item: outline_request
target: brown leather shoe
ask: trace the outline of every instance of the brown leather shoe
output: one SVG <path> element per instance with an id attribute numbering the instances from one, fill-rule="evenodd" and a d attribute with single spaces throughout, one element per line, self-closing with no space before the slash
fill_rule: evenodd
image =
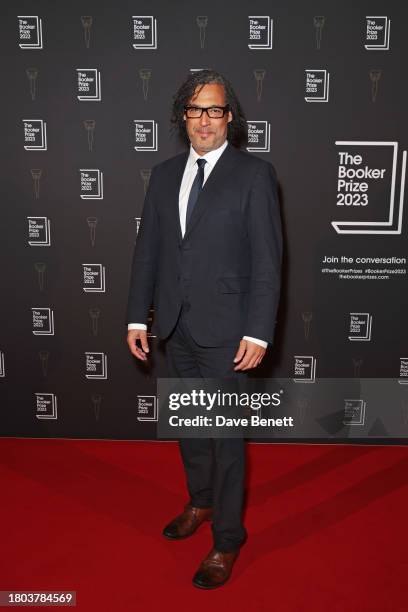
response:
<path id="1" fill-rule="evenodd" d="M 230 577 L 234 563 L 239 553 L 239 549 L 231 552 L 220 552 L 213 548 L 207 556 L 202 562 L 199 568 L 193 578 L 193 585 L 200 588 L 207 589 L 216 588 L 223 585 Z"/>
<path id="2" fill-rule="evenodd" d="M 183 513 L 174 518 L 163 530 L 163 534 L 166 538 L 174 540 L 175 539 L 182 539 L 191 536 L 204 521 L 208 521 L 212 519 L 212 508 L 200 508 L 194 507 L 189 504 L 186 504 Z"/>

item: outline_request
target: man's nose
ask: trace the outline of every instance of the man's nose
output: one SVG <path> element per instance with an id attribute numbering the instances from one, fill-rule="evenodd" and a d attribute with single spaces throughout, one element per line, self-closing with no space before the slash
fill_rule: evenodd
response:
<path id="1" fill-rule="evenodd" d="M 209 124 L 210 123 L 210 119 L 206 111 L 203 111 L 201 116 L 200 119 L 200 125 L 202 125 L 204 126 Z"/>

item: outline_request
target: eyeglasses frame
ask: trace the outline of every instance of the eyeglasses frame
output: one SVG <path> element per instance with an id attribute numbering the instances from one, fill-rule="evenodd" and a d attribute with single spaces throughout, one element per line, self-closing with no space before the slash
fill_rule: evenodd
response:
<path id="1" fill-rule="evenodd" d="M 230 110 L 230 105 L 226 104 L 228 105 L 222 106 L 213 105 L 209 107 L 201 107 L 192 105 L 188 105 L 184 106 L 184 110 L 187 118 L 197 119 L 201 118 L 204 111 L 206 112 L 208 117 L 211 119 L 220 119 L 224 117 L 226 113 Z M 210 117 L 208 110 L 212 108 L 219 108 L 223 110 L 223 115 L 219 117 Z M 195 117 L 188 117 L 187 111 L 192 108 L 196 108 L 201 110 L 201 114 L 199 116 Z"/>

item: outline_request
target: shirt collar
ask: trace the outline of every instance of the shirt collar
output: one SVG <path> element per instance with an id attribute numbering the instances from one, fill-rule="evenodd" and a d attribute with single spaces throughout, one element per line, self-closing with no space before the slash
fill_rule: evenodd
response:
<path id="1" fill-rule="evenodd" d="M 206 160 L 209 165 L 214 166 L 225 149 L 228 144 L 227 138 L 222 145 L 216 149 L 210 151 L 203 156 L 200 156 L 194 149 L 190 142 L 190 150 L 187 165 L 190 170 L 198 158 L 202 158 Z"/>

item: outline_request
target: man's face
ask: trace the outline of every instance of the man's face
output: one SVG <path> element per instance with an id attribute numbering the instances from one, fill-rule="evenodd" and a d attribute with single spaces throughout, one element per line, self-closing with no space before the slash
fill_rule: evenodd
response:
<path id="1" fill-rule="evenodd" d="M 183 117 L 186 122 L 186 129 L 191 143 L 196 152 L 200 155 L 202 155 L 221 146 L 226 139 L 227 135 L 227 125 L 233 118 L 231 111 L 227 111 L 222 118 L 210 118 L 206 112 L 202 112 L 201 118 L 188 118 L 185 113 Z M 187 104 L 188 106 L 207 107 L 213 106 L 222 107 L 226 105 L 224 89 L 223 85 L 219 84 L 204 84 L 206 85 L 197 87 L 194 94 Z M 197 92 L 201 87 L 201 91 Z"/>

